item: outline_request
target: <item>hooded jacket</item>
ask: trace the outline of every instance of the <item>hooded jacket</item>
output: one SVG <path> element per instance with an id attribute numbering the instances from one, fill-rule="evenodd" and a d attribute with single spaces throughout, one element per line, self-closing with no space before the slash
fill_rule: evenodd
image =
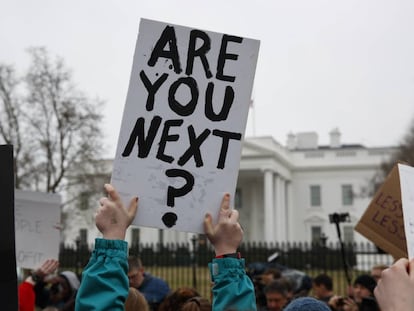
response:
<path id="1" fill-rule="evenodd" d="M 126 242 L 122 240 L 109 240 L 97 238 L 95 241 L 95 248 L 92 254 L 89 262 L 83 271 L 81 284 L 77 293 L 75 311 L 98 311 L 105 310 L 118 311 L 123 311 L 125 302 L 128 295 L 129 281 L 127 276 L 128 270 L 128 265 L 127 256 L 128 246 Z M 230 258 L 221 258 L 219 259 L 214 259 L 210 266 L 211 275 L 214 282 L 213 291 L 213 310 L 220 311 L 225 310 L 256 311 L 254 286 L 245 272 L 244 265 L 244 259 Z"/>

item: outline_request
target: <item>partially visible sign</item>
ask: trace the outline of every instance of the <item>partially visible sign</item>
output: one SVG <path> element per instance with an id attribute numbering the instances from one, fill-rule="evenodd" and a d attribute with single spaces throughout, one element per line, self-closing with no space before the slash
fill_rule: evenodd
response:
<path id="1" fill-rule="evenodd" d="M 16 262 L 18 267 L 34 269 L 39 267 L 46 259 L 59 259 L 60 230 L 61 200 L 60 195 L 54 194 L 19 190 L 15 190 L 15 222 L 16 244 Z"/>
<path id="2" fill-rule="evenodd" d="M 414 258 L 414 168 L 408 165 L 398 164 L 399 171 L 401 192 L 402 200 L 402 206 L 404 218 L 404 223 L 405 233 L 407 244 L 408 258 L 410 259 Z"/>
<path id="3" fill-rule="evenodd" d="M 398 163 L 394 166 L 382 185 L 377 191 L 368 207 L 354 229 L 363 235 L 383 250 L 392 255 L 394 259 L 403 258 L 413 258 L 414 254 L 414 168 L 410 166 Z"/>
<path id="4" fill-rule="evenodd" d="M 129 88 L 114 163 L 111 182 L 120 193 L 126 206 L 132 197 L 139 196 L 139 209 L 133 224 L 143 226 L 199 233 L 203 232 L 203 218 L 208 211 L 216 219 L 223 194 L 229 192 L 233 200 L 238 174 L 242 145 L 250 102 L 260 41 L 226 34 L 142 19 L 140 24 Z"/>
<path id="5" fill-rule="evenodd" d="M 400 183 L 398 169 L 396 164 L 387 177 L 382 185 L 377 191 L 368 207 L 357 224 L 355 230 L 362 234 L 380 248 L 390 254 L 396 259 L 403 257 L 407 257 L 407 251 L 403 217 Z"/>

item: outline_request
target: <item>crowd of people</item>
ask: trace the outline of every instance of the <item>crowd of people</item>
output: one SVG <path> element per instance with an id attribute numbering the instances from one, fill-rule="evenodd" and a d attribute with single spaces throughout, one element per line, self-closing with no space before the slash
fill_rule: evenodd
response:
<path id="1" fill-rule="evenodd" d="M 102 234 L 102 238 L 96 238 L 93 252 L 87 265 L 83 270 L 81 280 L 71 271 L 58 271 L 59 263 L 55 260 L 47 260 L 37 269 L 28 274 L 18 288 L 19 302 L 19 311 L 47 310 L 52 311 L 68 310 L 85 311 L 93 310 L 160 311 L 281 311 L 305 310 L 310 311 L 379 311 L 414 310 L 414 297 L 411 293 L 414 289 L 414 260 L 400 259 L 391 266 L 374 266 L 369 274 L 363 274 L 356 277 L 348 294 L 344 296 L 336 294 L 332 278 L 325 273 L 313 277 L 308 285 L 298 290 L 289 278 L 284 276 L 276 269 L 269 269 L 261 273 L 259 285 L 246 273 L 245 261 L 237 251 L 243 236 L 243 231 L 238 221 L 238 211 L 230 207 L 230 196 L 226 193 L 222 200 L 217 224 L 213 224 L 212 215 L 206 214 L 204 222 L 205 234 L 212 245 L 216 256 L 209 265 L 211 276 L 211 297 L 202 297 L 196 289 L 189 287 L 182 287 L 172 291 L 167 282 L 146 272 L 140 258 L 128 254 L 128 246 L 125 237 L 126 231 L 135 217 L 138 206 L 138 198 L 133 198 L 128 207 L 124 206 L 116 190 L 111 184 L 105 184 L 106 196 L 101 198 L 95 217 L 96 226 Z"/>

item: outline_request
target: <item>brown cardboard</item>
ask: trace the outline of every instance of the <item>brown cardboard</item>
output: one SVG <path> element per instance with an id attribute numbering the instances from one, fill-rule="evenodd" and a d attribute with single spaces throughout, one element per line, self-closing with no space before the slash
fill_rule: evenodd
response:
<path id="1" fill-rule="evenodd" d="M 398 170 L 398 166 L 396 163 L 382 185 L 375 194 L 371 202 L 354 229 L 367 238 L 380 248 L 391 255 L 396 259 L 403 257 L 408 258 L 404 225 L 399 175 Z"/>

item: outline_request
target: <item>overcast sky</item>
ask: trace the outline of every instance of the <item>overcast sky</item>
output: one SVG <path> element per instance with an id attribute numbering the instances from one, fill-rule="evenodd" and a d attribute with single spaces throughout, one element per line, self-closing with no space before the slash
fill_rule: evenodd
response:
<path id="1" fill-rule="evenodd" d="M 321 144 L 328 144 L 330 130 L 337 127 L 342 132 L 342 143 L 361 143 L 370 147 L 396 145 L 407 131 L 414 117 L 414 0 L 348 0 L 344 1 L 322 0 L 249 1 L 241 0 L 144 0 L 0 0 L 0 62 L 13 63 L 21 72 L 28 66 L 28 57 L 25 49 L 32 46 L 44 46 L 53 54 L 64 58 L 67 66 L 73 70 L 74 79 L 78 87 L 92 97 L 96 96 L 106 101 L 103 126 L 109 158 L 114 155 L 128 86 L 140 17 L 257 39 L 261 42 L 253 93 L 254 107 L 250 112 L 245 136 L 272 136 L 283 145 L 289 132 L 317 131 Z"/>

